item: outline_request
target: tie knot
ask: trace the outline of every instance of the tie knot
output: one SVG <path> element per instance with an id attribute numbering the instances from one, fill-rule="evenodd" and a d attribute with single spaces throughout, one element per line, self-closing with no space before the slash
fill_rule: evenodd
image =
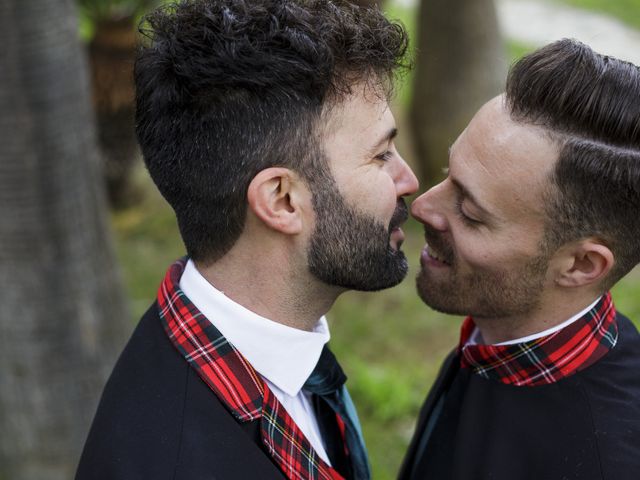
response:
<path id="1" fill-rule="evenodd" d="M 323 396 L 331 394 L 335 392 L 343 386 L 347 378 L 332 352 L 331 352 L 325 344 L 317 364 L 313 371 L 303 386 L 304 390 L 317 395 Z"/>

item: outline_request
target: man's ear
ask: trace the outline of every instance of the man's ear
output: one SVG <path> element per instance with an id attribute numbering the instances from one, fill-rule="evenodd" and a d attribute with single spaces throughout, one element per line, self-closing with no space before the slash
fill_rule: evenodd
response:
<path id="1" fill-rule="evenodd" d="M 594 238 L 591 238 L 570 244 L 561 249 L 563 257 L 561 262 L 561 266 L 556 278 L 556 283 L 561 286 L 570 287 L 575 287 L 598 284 L 607 277 L 613 267 L 615 262 L 613 252 L 599 240 Z"/>
<path id="2" fill-rule="evenodd" d="M 274 230 L 287 234 L 294 235 L 300 233 L 303 228 L 303 222 L 301 204 L 303 198 L 301 189 L 306 187 L 297 174 L 290 169 L 278 167 L 272 167 L 261 171 L 252 179 L 247 192 L 248 205 L 253 212 L 265 225 Z"/>

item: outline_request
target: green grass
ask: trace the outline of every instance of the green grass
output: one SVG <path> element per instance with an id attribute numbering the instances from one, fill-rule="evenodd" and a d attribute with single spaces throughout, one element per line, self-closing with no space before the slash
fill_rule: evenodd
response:
<path id="1" fill-rule="evenodd" d="M 620 311 L 630 318 L 640 330 L 640 267 L 636 267 L 636 269 L 629 274 L 612 289 L 612 293 L 616 307 Z"/>
<path id="2" fill-rule="evenodd" d="M 511 64 L 525 55 L 534 51 L 537 48 L 534 46 L 516 41 L 511 40 L 506 43 L 507 53 Z"/>
<path id="3" fill-rule="evenodd" d="M 134 207 L 112 214 L 112 223 L 116 238 L 116 253 L 124 271 L 124 279 L 132 313 L 135 319 L 139 319 L 152 302 L 166 270 L 171 263 L 178 258 L 186 254 L 179 236 L 177 225 L 171 209 L 153 186 L 144 169 L 140 166 L 135 173 L 134 183 L 144 192 L 143 202 Z"/>
<path id="4" fill-rule="evenodd" d="M 387 1 L 383 9 L 387 17 L 402 24 L 406 29 L 409 35 L 410 42 L 409 49 L 410 58 L 413 60 L 413 56 L 415 53 L 417 38 L 417 18 L 418 14 L 416 8 L 410 8 L 399 5 L 394 2 Z M 410 71 L 398 78 L 396 89 L 397 99 L 397 103 L 406 109 L 410 104 L 412 92 L 413 76 L 413 72 Z"/>
<path id="5" fill-rule="evenodd" d="M 612 16 L 632 27 L 640 29 L 640 0 L 554 0 L 559 3 L 562 3 L 592 11 L 599 12 Z"/>

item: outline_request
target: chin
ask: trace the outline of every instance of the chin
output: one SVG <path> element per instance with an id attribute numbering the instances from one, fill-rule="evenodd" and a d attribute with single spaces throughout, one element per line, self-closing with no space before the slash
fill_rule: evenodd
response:
<path id="1" fill-rule="evenodd" d="M 435 282 L 431 282 L 424 274 L 424 270 L 421 270 L 416 279 L 416 287 L 418 295 L 424 303 L 432 309 L 438 312 L 455 315 L 464 315 L 468 314 L 463 305 L 455 303 L 460 300 L 457 295 L 453 294 L 454 289 L 449 287 L 435 285 Z"/>

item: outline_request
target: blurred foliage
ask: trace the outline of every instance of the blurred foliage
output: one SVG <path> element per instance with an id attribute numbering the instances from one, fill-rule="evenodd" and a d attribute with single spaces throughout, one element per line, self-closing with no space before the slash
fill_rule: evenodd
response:
<path id="1" fill-rule="evenodd" d="M 160 4 L 162 0 L 75 0 L 78 6 L 79 30 L 81 39 L 86 42 L 90 41 L 94 33 L 96 23 L 103 21 L 118 21 L 131 19 L 132 25 L 137 24 L 139 17 L 153 8 L 154 6 Z"/>
<path id="2" fill-rule="evenodd" d="M 398 21 L 408 30 L 410 42 L 409 51 L 412 61 L 415 56 L 415 51 L 417 28 L 417 7 L 401 3 L 387 0 L 383 6 L 383 10 L 388 18 Z M 411 71 L 402 75 L 398 80 L 396 91 L 398 104 L 407 109 L 411 99 L 412 82 L 413 76 Z"/>
<path id="3" fill-rule="evenodd" d="M 512 40 L 509 40 L 506 44 L 510 63 L 513 63 L 525 55 L 534 51 L 535 47 L 527 44 Z"/>
<path id="4" fill-rule="evenodd" d="M 556 2 L 563 3 L 585 9 L 601 12 L 610 15 L 631 26 L 636 28 L 640 28 L 640 0 L 555 0 Z"/>
<path id="5" fill-rule="evenodd" d="M 612 289 L 612 293 L 615 303 L 617 309 L 631 319 L 640 330 L 640 267 L 636 267 L 636 269 L 629 274 Z"/>
<path id="6" fill-rule="evenodd" d="M 93 21 L 99 21 L 105 19 L 111 19 L 115 20 L 135 17 L 148 10 L 159 2 L 156 0 L 76 0 L 81 16 Z"/>

